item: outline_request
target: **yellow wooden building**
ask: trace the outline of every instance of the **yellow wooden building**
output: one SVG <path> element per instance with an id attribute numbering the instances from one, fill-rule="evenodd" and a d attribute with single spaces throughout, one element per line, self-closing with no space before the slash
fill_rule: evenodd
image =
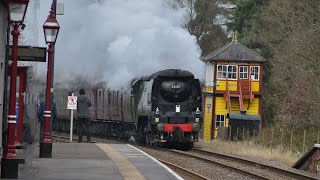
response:
<path id="1" fill-rule="evenodd" d="M 235 36 L 232 41 L 232 42 L 213 52 L 202 58 L 206 65 L 206 80 L 204 90 L 204 104 L 203 109 L 204 115 L 203 134 L 204 140 L 209 140 L 217 138 L 219 126 L 224 127 L 232 126 L 234 128 L 242 128 L 253 122 L 260 127 L 262 122 L 261 118 L 262 108 L 262 64 L 267 60 L 243 45 L 236 40 Z"/>

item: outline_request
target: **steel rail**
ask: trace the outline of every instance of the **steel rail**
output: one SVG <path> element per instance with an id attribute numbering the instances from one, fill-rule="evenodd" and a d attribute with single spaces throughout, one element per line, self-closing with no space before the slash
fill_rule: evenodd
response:
<path id="1" fill-rule="evenodd" d="M 235 162 L 243 163 L 251 166 L 258 167 L 261 169 L 266 169 L 289 177 L 296 178 L 304 180 L 314 180 L 318 178 L 314 177 L 308 175 L 300 174 L 296 172 L 280 168 L 272 166 L 257 162 L 249 160 L 242 158 L 224 154 L 216 152 L 208 151 L 200 149 L 194 148 L 191 151 L 197 152 L 201 154 L 205 154 L 213 156 L 222 159 L 226 159 Z"/>
<path id="2" fill-rule="evenodd" d="M 208 159 L 194 155 L 189 154 L 181 151 L 168 149 L 161 149 L 161 150 L 167 151 L 181 155 L 193 158 L 198 159 L 207 163 L 217 165 L 221 167 L 223 167 L 231 170 L 248 177 L 253 177 L 251 178 L 266 180 L 270 178 L 265 177 L 262 175 L 257 174 L 250 172 L 247 171 L 235 166 L 233 166 L 220 162 L 209 159 Z"/>
<path id="3" fill-rule="evenodd" d="M 167 166 L 171 169 L 175 171 L 176 172 L 181 175 L 182 174 L 186 175 L 191 178 L 193 179 L 202 180 L 209 180 L 209 178 L 208 178 L 196 173 L 182 167 L 171 163 L 160 159 L 156 159 Z"/>
<path id="4" fill-rule="evenodd" d="M 318 178 L 314 177 L 313 177 L 309 175 L 300 174 L 297 172 L 292 171 L 272 166 L 257 162 L 242 158 L 215 152 L 203 150 L 201 149 L 194 148 L 188 152 L 197 152 L 201 154 L 206 154 L 220 159 L 227 160 L 244 164 L 252 166 L 257 168 L 269 170 L 276 173 L 293 178 L 304 180 L 314 180 Z M 228 168 L 229 169 L 234 170 L 241 174 L 248 176 L 248 175 L 255 178 L 262 179 L 269 179 L 267 178 L 244 170 L 238 169 L 240 168 L 236 169 L 236 167 L 231 166 L 215 161 L 206 159 L 201 157 L 195 156 L 185 153 L 174 150 L 167 149 L 155 147 L 153 146 L 142 146 L 153 149 L 169 151 L 174 153 L 183 155 L 191 157 L 198 159 L 224 167 Z M 57 137 L 59 142 L 60 142 L 60 138 L 63 139 L 69 139 L 69 136 L 53 135 L 53 137 Z M 75 138 L 73 138 L 73 140 L 78 140 Z M 61 141 L 69 143 L 67 141 Z"/>

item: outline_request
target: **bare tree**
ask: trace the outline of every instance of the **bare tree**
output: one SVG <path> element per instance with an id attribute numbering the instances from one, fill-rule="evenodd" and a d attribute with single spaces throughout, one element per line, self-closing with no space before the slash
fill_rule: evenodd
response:
<path id="1" fill-rule="evenodd" d="M 177 3 L 181 7 L 183 7 L 187 9 L 186 23 L 183 27 L 187 30 L 193 35 L 195 36 L 202 51 L 202 55 L 205 55 L 226 44 L 227 40 L 227 33 L 222 28 L 222 24 L 217 21 L 227 15 L 229 14 L 228 9 L 221 4 L 231 1 L 223 0 L 176 0 L 173 2 Z"/>
<path id="2" fill-rule="evenodd" d="M 276 114 L 275 121 L 283 125 L 295 128 L 311 128 L 320 127 L 318 119 L 320 115 L 320 58 L 320 52 L 319 48 L 320 44 L 320 36 L 319 32 L 320 26 L 320 1 L 306 0 L 295 1 L 287 0 L 270 0 L 263 10 L 262 15 L 262 24 L 257 35 L 258 40 L 269 48 L 272 55 L 271 63 L 273 67 L 271 71 L 271 82 L 266 88 L 269 93 L 269 98 L 268 103 L 275 105 L 274 110 Z"/>

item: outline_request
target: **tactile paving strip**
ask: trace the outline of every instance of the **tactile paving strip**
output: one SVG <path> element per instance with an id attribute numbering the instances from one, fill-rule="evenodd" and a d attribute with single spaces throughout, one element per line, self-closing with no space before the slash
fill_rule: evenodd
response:
<path id="1" fill-rule="evenodd" d="M 134 165 L 125 157 L 114 148 L 107 144 L 95 144 L 100 148 L 109 156 L 116 165 L 118 168 L 121 174 L 125 180 L 145 180 L 144 176 L 140 173 Z"/>

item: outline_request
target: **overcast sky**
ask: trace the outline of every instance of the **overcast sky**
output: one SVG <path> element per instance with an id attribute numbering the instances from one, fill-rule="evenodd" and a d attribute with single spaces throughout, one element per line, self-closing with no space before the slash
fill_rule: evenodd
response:
<path id="1" fill-rule="evenodd" d="M 180 27 L 184 23 L 185 9 L 173 10 L 167 6 L 167 0 L 103 0 L 99 4 L 97 0 L 57 0 L 64 3 L 64 15 L 57 17 L 61 27 L 56 46 L 55 75 L 55 82 L 71 79 L 80 74 L 95 83 L 103 80 L 107 81 L 109 86 L 119 88 L 124 86 L 134 77 L 142 75 L 148 75 L 159 70 L 170 68 L 177 68 L 189 70 L 195 74 L 197 78 L 204 79 L 204 66 L 199 59 L 201 53 L 194 37 Z M 51 4 L 48 0 L 44 1 L 40 0 L 39 23 L 39 45 L 45 46 L 43 35 L 42 25 L 48 14 Z M 40 74 L 46 74 L 45 67 Z"/>

